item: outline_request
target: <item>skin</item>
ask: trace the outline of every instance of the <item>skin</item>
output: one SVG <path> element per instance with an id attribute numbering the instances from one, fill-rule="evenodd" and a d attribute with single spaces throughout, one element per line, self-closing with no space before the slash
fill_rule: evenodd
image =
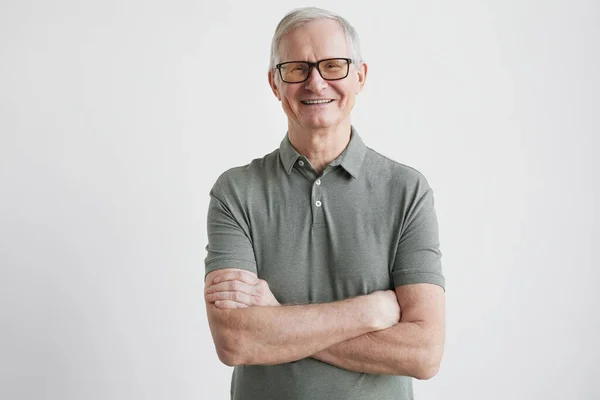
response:
<path id="1" fill-rule="evenodd" d="M 336 303 L 313 304 L 304 306 L 282 306 L 270 291 L 268 283 L 249 271 L 231 268 L 213 271 L 207 275 L 205 283 L 205 297 L 211 330 L 216 341 L 224 339 L 223 331 L 234 331 L 228 341 L 229 345 L 217 345 L 217 350 L 235 347 L 238 354 L 234 356 L 224 355 L 226 350 L 220 350 L 220 359 L 228 365 L 268 365 L 292 361 L 309 356 L 347 370 L 366 373 L 410 376 L 419 379 L 429 379 L 437 374 L 443 356 L 445 332 L 445 296 L 442 288 L 432 284 L 413 284 L 400 286 L 394 291 L 381 291 L 351 299 L 364 300 L 353 304 L 350 309 L 339 309 L 333 313 L 327 307 Z M 278 309 L 287 310 L 284 314 L 272 313 L 259 313 L 243 318 L 244 314 L 229 314 L 224 319 L 221 313 L 232 312 L 246 309 L 259 310 Z M 361 323 L 360 315 L 368 315 L 377 320 L 376 327 L 369 325 L 367 332 L 355 335 L 366 327 Z M 333 328 L 342 326 L 354 336 L 338 341 L 340 333 Z M 239 346 L 240 342 L 251 336 L 247 346 Z M 266 326 L 271 321 L 278 321 L 275 327 Z M 277 337 L 282 342 L 272 344 Z M 325 323 L 333 323 L 329 328 Z"/>
<path id="2" fill-rule="evenodd" d="M 280 304 L 270 290 L 266 281 L 260 279 L 254 274 L 248 271 L 242 270 L 231 270 L 219 275 L 212 282 L 209 282 L 205 290 L 205 298 L 208 302 L 213 303 L 220 308 L 246 308 L 250 306 L 279 306 Z"/>
<path id="3" fill-rule="evenodd" d="M 206 296 L 219 298 L 225 296 L 233 300 L 214 300 L 220 303 L 218 307 L 206 301 L 209 323 L 219 358 L 227 365 L 270 365 L 294 361 L 311 356 L 341 342 L 375 331 L 389 328 L 399 323 L 400 309 L 393 291 L 376 291 L 366 295 L 349 298 L 335 302 L 316 304 L 276 306 L 268 307 L 277 303 L 264 280 L 257 279 L 256 275 L 247 271 L 231 268 L 212 271 L 206 277 Z M 250 306 L 242 302 L 251 299 L 251 304 L 259 304 L 264 306 Z M 249 297 L 245 292 L 252 293 Z"/>

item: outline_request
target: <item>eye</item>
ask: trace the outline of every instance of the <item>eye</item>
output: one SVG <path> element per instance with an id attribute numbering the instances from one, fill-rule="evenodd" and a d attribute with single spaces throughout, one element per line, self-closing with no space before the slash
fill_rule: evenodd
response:
<path id="1" fill-rule="evenodd" d="M 299 64 L 301 65 L 296 65 L 292 70 L 292 71 L 297 72 L 304 72 L 306 69 L 306 67 L 307 66 Z"/>

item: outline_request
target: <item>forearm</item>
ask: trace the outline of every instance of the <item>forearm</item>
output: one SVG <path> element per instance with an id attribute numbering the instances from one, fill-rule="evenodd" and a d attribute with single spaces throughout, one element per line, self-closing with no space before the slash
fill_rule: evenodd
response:
<path id="1" fill-rule="evenodd" d="M 206 304 L 213 309 L 208 310 L 209 321 L 220 359 L 228 365 L 263 365 L 285 363 L 305 358 L 337 343 L 345 341 L 378 329 L 376 322 L 365 307 L 367 296 L 358 297 L 332 303 L 270 307 L 253 307 L 238 309 L 218 309 L 212 304 Z"/>
<path id="2" fill-rule="evenodd" d="M 428 379 L 437 373 L 443 350 L 443 343 L 436 343 L 433 337 L 440 337 L 431 333 L 429 328 L 413 322 L 402 322 L 390 328 L 368 333 L 333 345 L 313 355 L 312 357 L 347 370 L 366 373 L 410 376 L 420 379 Z"/>

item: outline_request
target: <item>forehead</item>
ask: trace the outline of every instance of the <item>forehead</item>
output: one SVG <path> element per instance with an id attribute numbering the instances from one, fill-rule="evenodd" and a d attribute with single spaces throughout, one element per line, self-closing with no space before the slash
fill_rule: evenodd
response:
<path id="1" fill-rule="evenodd" d="M 279 45 L 279 54 L 281 62 L 294 60 L 297 61 L 315 61 L 320 59 L 336 57 L 350 57 L 350 53 L 343 30 L 336 21 L 328 19 L 318 19 L 304 24 L 289 31 L 282 38 Z"/>

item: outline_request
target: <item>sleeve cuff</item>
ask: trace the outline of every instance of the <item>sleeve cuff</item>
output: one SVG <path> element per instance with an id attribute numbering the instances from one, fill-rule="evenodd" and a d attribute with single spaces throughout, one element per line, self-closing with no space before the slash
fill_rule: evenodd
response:
<path id="1" fill-rule="evenodd" d="M 242 269 L 254 273 L 258 275 L 256 265 L 255 263 L 244 260 L 213 260 L 205 263 L 205 274 L 204 278 L 206 278 L 206 275 L 211 272 L 217 270 L 231 268 Z"/>
<path id="2" fill-rule="evenodd" d="M 425 272 L 413 272 L 397 271 L 393 273 L 393 279 L 395 287 L 403 285 L 419 283 L 428 283 L 435 284 L 441 287 L 445 290 L 445 278 L 441 275 L 435 273 Z"/>

